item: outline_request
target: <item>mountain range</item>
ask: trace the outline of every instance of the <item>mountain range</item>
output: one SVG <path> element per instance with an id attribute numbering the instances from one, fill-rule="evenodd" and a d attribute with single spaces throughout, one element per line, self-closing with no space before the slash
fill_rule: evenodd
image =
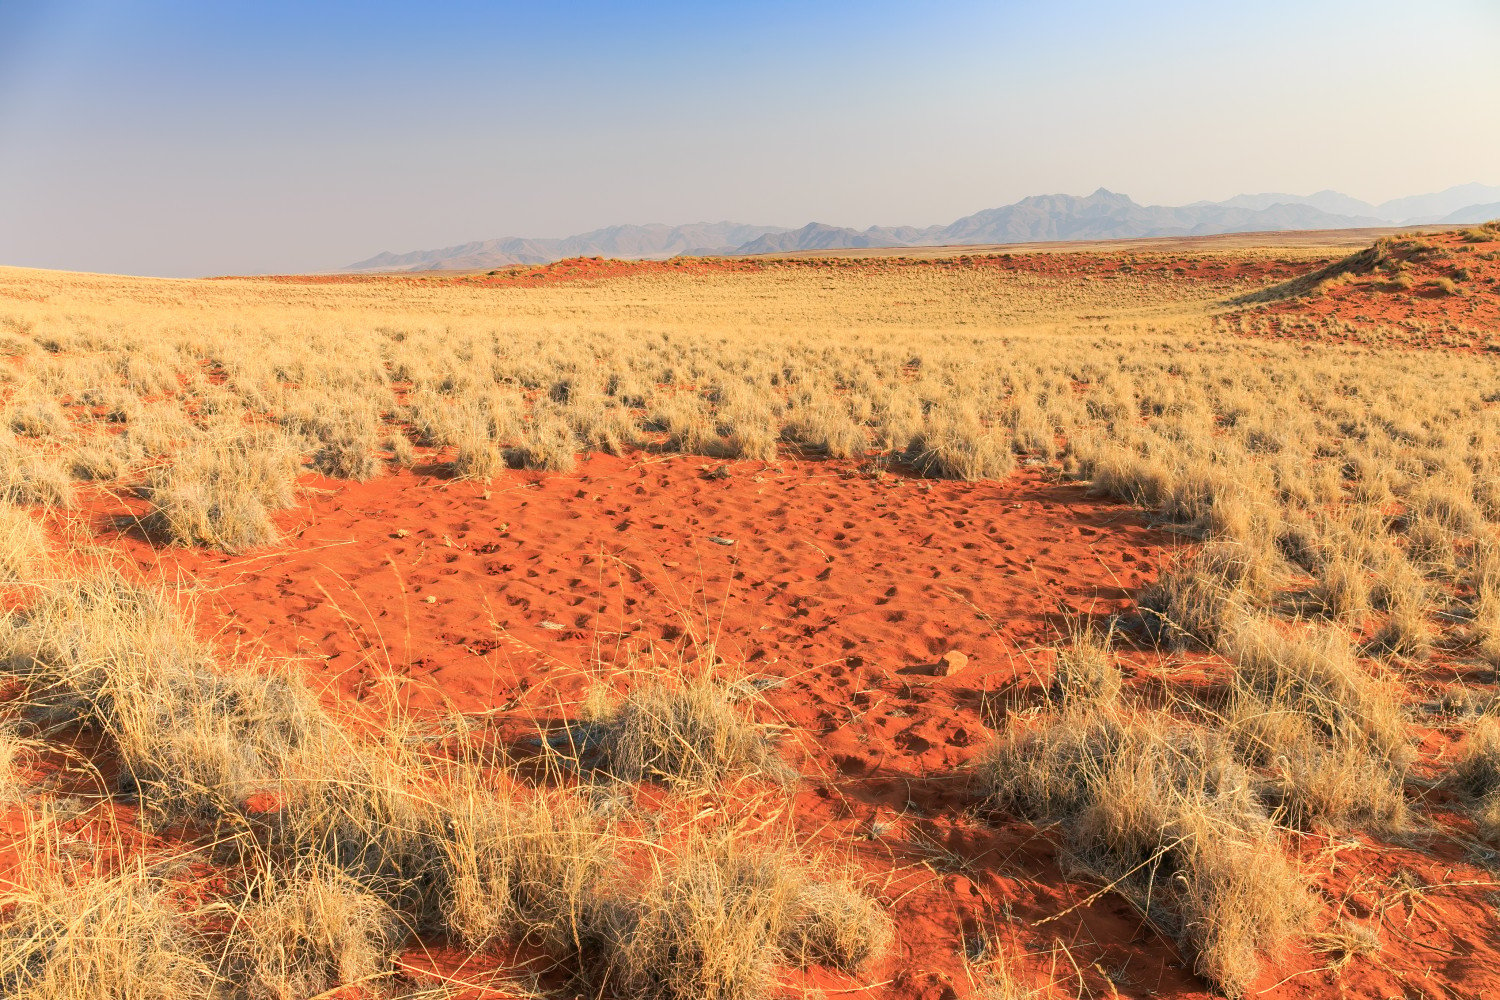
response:
<path id="1" fill-rule="evenodd" d="M 1102 188 L 1085 197 L 1061 194 L 1032 196 L 1006 206 L 980 211 L 942 227 L 876 226 L 862 230 L 812 223 L 798 229 L 727 222 L 681 225 L 619 225 L 559 239 L 504 238 L 399 254 L 386 251 L 342 269 L 350 272 L 480 270 L 523 264 L 540 264 L 570 257 L 664 258 L 682 255 L 737 255 L 849 248 L 994 244 L 1315 229 L 1337 229 L 1403 225 L 1479 223 L 1500 216 L 1500 187 L 1469 183 L 1442 191 L 1371 204 L 1331 190 L 1304 196 L 1279 193 L 1244 194 L 1219 202 L 1198 202 L 1182 206 L 1142 206 L 1126 196 Z"/>

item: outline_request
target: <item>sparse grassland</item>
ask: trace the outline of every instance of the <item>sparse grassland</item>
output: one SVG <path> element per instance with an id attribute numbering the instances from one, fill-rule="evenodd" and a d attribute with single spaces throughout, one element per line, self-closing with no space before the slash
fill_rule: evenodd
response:
<path id="1" fill-rule="evenodd" d="M 29 997 L 297 997 L 481 990 L 542 966 L 529 989 L 628 998 L 758 1000 L 795 983 L 888 997 L 1090 995 L 1276 994 L 1291 977 L 1379 993 L 1427 962 L 1389 912 L 1453 914 L 1448 941 L 1498 961 L 1493 906 L 1480 907 L 1499 824 L 1495 671 L 1500 655 L 1500 363 L 1483 350 L 1499 230 L 1481 227 L 1333 256 L 1316 248 L 724 264 L 700 263 L 555 282 L 536 272 L 453 278 L 158 281 L 0 270 L 0 667 L 0 801 L 15 838 L 0 926 L 0 993 Z M 916 602 L 900 590 L 916 572 L 866 538 L 899 515 L 914 552 L 956 539 L 945 559 L 1042 538 L 989 576 L 933 569 Z M 1103 511 L 1071 542 L 992 519 L 1009 509 Z M 736 495 L 770 497 L 781 528 L 715 528 Z M 960 610 L 995 638 L 988 663 L 950 659 Z M 554 581 L 518 555 L 523 531 L 575 561 Z M 390 567 L 389 601 L 337 571 L 357 555 Z M 692 479 L 681 508 L 632 515 L 631 501 Z M 1363 297 L 1416 304 L 1416 320 L 1360 319 Z M 688 625 L 652 621 L 640 590 L 654 587 Z M 1163 555 L 1147 567 L 1116 543 L 1128 527 Z M 1402 881 L 1375 882 L 1382 850 L 1401 851 Z M 634 531 L 650 531 L 653 565 L 625 553 Z M 708 611 L 710 597 L 747 608 L 752 625 Z M 994 603 L 1029 588 L 1040 611 Z M 537 513 L 556 482 L 562 518 Z M 288 552 L 330 572 L 300 578 Z M 338 516 L 351 537 L 313 541 Z M 767 548 L 803 559 L 766 569 Z M 797 495 L 830 488 L 820 513 Z M 465 957 L 434 966 L 434 944 Z"/>

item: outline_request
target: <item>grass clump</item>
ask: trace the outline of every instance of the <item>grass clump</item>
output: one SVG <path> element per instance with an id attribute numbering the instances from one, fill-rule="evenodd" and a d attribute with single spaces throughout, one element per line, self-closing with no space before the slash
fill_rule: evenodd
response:
<path id="1" fill-rule="evenodd" d="M 47 726 L 85 725 L 98 729 L 112 741 L 120 757 L 123 788 L 138 793 L 150 813 L 161 818 L 210 818 L 233 814 L 247 797 L 273 786 L 277 762 L 324 737 L 330 725 L 306 689 L 283 677 L 244 669 L 221 670 L 177 607 L 163 593 L 135 583 L 109 570 L 47 589 L 0 622 L 0 652 L 6 672 L 20 679 L 30 713 Z"/>
<path id="2" fill-rule="evenodd" d="M 1371 640 L 1371 649 L 1389 655 L 1413 658 L 1424 658 L 1431 649 L 1433 632 L 1429 616 L 1431 608 L 1430 588 L 1420 573 L 1403 559 L 1396 563 L 1376 581 L 1372 591 L 1372 603 L 1386 612 L 1385 622 Z"/>
<path id="3" fill-rule="evenodd" d="M 1058 650 L 1049 696 L 1054 702 L 1111 705 L 1117 702 L 1124 681 L 1110 644 L 1109 635 L 1092 628 L 1075 630 L 1067 644 Z"/>
<path id="4" fill-rule="evenodd" d="M 39 522 L 27 512 L 0 501 L 0 584 L 31 581 L 39 575 L 46 558 L 46 536 Z"/>
<path id="5" fill-rule="evenodd" d="M 1371 589 L 1368 573 L 1359 561 L 1340 552 L 1330 552 L 1324 556 L 1312 589 L 1312 598 L 1327 615 L 1337 618 L 1358 620 L 1370 611 Z"/>
<path id="6" fill-rule="evenodd" d="M 755 422 L 743 420 L 735 422 L 729 435 L 723 441 L 723 458 L 769 462 L 775 461 L 779 454 L 779 435 L 775 427 L 764 421 Z"/>
<path id="7" fill-rule="evenodd" d="M 58 458 L 36 452 L 22 445 L 6 431 L 0 434 L 0 501 L 23 506 L 39 506 L 51 508 L 69 508 L 73 502 L 73 484 L 67 468 Z"/>
<path id="8" fill-rule="evenodd" d="M 215 996 L 218 977 L 208 961 L 204 944 L 176 905 L 167 887 L 136 868 L 107 878 L 67 878 L 53 859 L 36 863 L 20 883 L 23 887 L 0 926 L 0 994 L 32 1000 L 78 1000 L 85 997 L 106 1000 L 179 1000 Z"/>
<path id="9" fill-rule="evenodd" d="M 732 836 L 702 839 L 686 846 L 674 859 L 657 863 L 640 897 L 616 917 L 609 966 L 611 979 L 624 994 L 675 1000 L 758 1000 L 773 994 L 775 966 L 822 964 L 854 972 L 887 946 L 893 931 L 884 910 L 846 879 L 822 880 L 814 877 L 811 862 L 784 848 L 747 845 Z"/>
<path id="10" fill-rule="evenodd" d="M 575 467 L 581 444 L 568 421 L 561 415 L 552 411 L 540 410 L 533 413 L 519 443 L 504 450 L 505 459 L 511 467 L 543 472 L 569 472 Z"/>
<path id="11" fill-rule="evenodd" d="M 800 409 L 782 431 L 782 436 L 790 442 L 819 451 L 832 458 L 845 459 L 862 456 L 869 447 L 868 435 L 864 426 L 852 417 L 846 408 L 833 402 L 806 406 Z"/>
<path id="12" fill-rule="evenodd" d="M 847 973 L 855 973 L 885 950 L 894 934 L 891 921 L 878 901 L 867 895 L 852 879 L 835 874 L 830 878 L 819 880 L 806 877 L 793 896 L 786 927 L 778 936 L 779 947 L 791 964 L 803 968 L 818 965 L 836 968 Z"/>
<path id="13" fill-rule="evenodd" d="M 317 473 L 331 478 L 364 482 L 374 478 L 381 470 L 381 463 L 377 453 L 378 441 L 374 434 L 364 435 L 352 432 L 346 432 L 329 437 L 314 454 L 312 464 Z"/>
<path id="14" fill-rule="evenodd" d="M 462 783 L 444 803 L 446 823 L 440 908 L 445 931 L 470 947 L 480 950 L 498 939 L 525 939 L 567 953 L 586 953 L 597 949 L 607 878 L 615 872 L 620 846 L 612 831 L 590 815 L 581 801 L 568 795 L 535 796 L 529 801 L 500 796 L 472 781 Z"/>
<path id="15" fill-rule="evenodd" d="M 397 468 L 412 468 L 419 459 L 414 445 L 406 434 L 399 432 L 393 432 L 387 440 L 387 449 L 391 455 L 391 461 Z"/>
<path id="16" fill-rule="evenodd" d="M 1190 556 L 1173 561 L 1137 598 L 1138 612 L 1147 632 L 1157 643 L 1180 649 L 1195 646 L 1214 648 L 1250 610 L 1254 598 L 1264 585 L 1259 553 L 1233 542 L 1212 541 L 1206 543 Z"/>
<path id="17" fill-rule="evenodd" d="M 357 984 L 368 994 L 379 995 L 390 973 L 395 952 L 408 931 L 389 904 L 339 871 L 310 866 L 283 876 L 268 871 L 238 915 L 229 941 L 228 966 L 247 1000 L 297 1000 L 322 995 L 340 985 Z"/>
<path id="18" fill-rule="evenodd" d="M 1013 811 L 1031 822 L 1060 824 L 1069 861 L 1122 894 L 1192 956 L 1195 970 L 1231 997 L 1243 995 L 1259 970 L 1261 956 L 1277 950 L 1299 930 L 1309 913 L 1310 901 L 1302 878 L 1280 849 L 1276 828 L 1254 793 L 1251 775 L 1235 762 L 1224 740 L 1154 714 L 1122 719 L 1098 710 L 1079 707 L 1050 713 L 1035 726 L 1009 725 L 988 751 L 978 771 L 992 807 Z"/>
<path id="19" fill-rule="evenodd" d="M 32 394 L 18 394 L 5 408 L 3 416 L 5 426 L 15 433 L 30 437 L 54 437 L 66 434 L 70 427 L 67 414 L 57 400 L 49 396 Z"/>
<path id="20" fill-rule="evenodd" d="M 1315 627 L 1288 633 L 1266 619 L 1254 618 L 1243 621 L 1225 651 L 1235 665 L 1226 723 L 1251 762 L 1269 768 L 1276 777 L 1283 805 L 1298 822 L 1322 821 L 1343 824 L 1362 821 L 1379 826 L 1398 826 L 1406 815 L 1403 782 L 1414 752 L 1398 688 L 1362 668 L 1345 633 L 1333 627 Z"/>
<path id="21" fill-rule="evenodd" d="M 129 440 L 122 437 L 87 442 L 74 449 L 68 459 L 69 470 L 74 478 L 94 482 L 105 482 L 117 479 L 125 474 L 130 465 Z"/>
<path id="22" fill-rule="evenodd" d="M 1471 806 L 1479 835 L 1493 843 L 1500 843 L 1500 720 L 1492 716 L 1483 716 L 1472 726 L 1464 755 L 1454 765 L 1448 776 L 1448 782 Z"/>
<path id="23" fill-rule="evenodd" d="M 913 438 L 907 449 L 907 458 L 923 476 L 970 481 L 1005 479 L 1016 467 L 1012 441 L 1000 430 L 985 427 L 975 411 L 955 406 L 930 412 L 920 433 Z"/>
<path id="24" fill-rule="evenodd" d="M 781 777 L 786 772 L 764 730 L 739 708 L 743 690 L 711 678 L 700 678 L 678 683 L 653 681 L 634 691 L 590 721 L 577 750 L 594 755 L 597 767 L 622 781 L 659 780 L 687 786 L 715 784 L 734 774 L 758 773 Z"/>
<path id="25" fill-rule="evenodd" d="M 408 913 L 417 926 L 431 926 L 439 921 L 444 870 L 446 828 L 444 812 L 419 780 L 411 761 L 404 760 L 397 749 L 381 743 L 369 745 L 354 742 L 348 735 L 338 733 L 327 739 L 311 742 L 281 760 L 277 775 L 285 799 L 271 844 L 281 854 L 339 870 Z"/>
<path id="26" fill-rule="evenodd" d="M 271 512 L 289 507 L 295 502 L 295 478 L 301 463 L 283 440 L 268 434 L 202 442 L 183 449 L 172 463 L 149 473 L 142 491 L 150 504 L 144 523 L 150 535 L 177 545 L 206 545 L 230 551 L 272 544 L 279 536 L 270 516 Z"/>

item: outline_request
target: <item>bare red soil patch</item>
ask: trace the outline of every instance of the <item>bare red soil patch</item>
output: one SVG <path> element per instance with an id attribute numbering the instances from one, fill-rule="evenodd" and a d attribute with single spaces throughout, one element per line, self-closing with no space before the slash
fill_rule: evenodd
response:
<path id="1" fill-rule="evenodd" d="M 537 665 L 576 667 L 624 642 L 713 642 L 725 660 L 786 678 L 797 699 L 796 724 L 833 733 L 856 682 L 890 684 L 923 701 L 954 689 L 995 689 L 1031 672 L 1029 653 L 1054 638 L 1065 615 L 1117 612 L 1152 573 L 1170 536 L 1145 529 L 1137 512 L 1029 472 L 1001 484 L 875 478 L 846 463 L 717 463 L 694 457 L 594 456 L 573 475 L 510 476 L 486 485 L 404 472 L 363 484 L 327 484 L 290 527 L 289 547 L 247 556 L 153 547 L 127 534 L 120 541 L 145 569 L 196 577 L 244 635 L 276 643 L 275 652 L 319 658 L 344 692 L 357 693 L 377 669 L 392 669 L 429 677 L 463 710 L 492 707 L 497 697 L 523 692 Z M 968 652 L 971 664 L 961 677 L 932 679 L 929 669 L 944 651 Z M 937 759 L 911 754 L 909 737 L 901 754 L 916 771 L 957 760 L 936 740 Z M 878 759 L 879 745 L 859 756 Z"/>
<path id="2" fill-rule="evenodd" d="M 594 456 L 569 475 L 509 474 L 489 484 L 449 480 L 434 467 L 355 484 L 313 481 L 309 503 L 286 516 L 287 545 L 273 551 L 235 555 L 153 547 L 126 531 L 114 542 L 152 574 L 197 578 L 237 639 L 309 662 L 335 700 L 371 698 L 382 674 L 415 680 L 416 705 L 445 702 L 516 734 L 568 717 L 593 681 L 621 682 L 619 649 L 635 644 L 713 643 L 725 662 L 765 681 L 766 721 L 781 725 L 786 756 L 805 776 L 794 803 L 800 833 L 858 862 L 893 909 L 898 944 L 860 980 L 818 970 L 805 985 L 872 997 L 937 1000 L 971 994 L 966 964 L 987 937 L 1007 941 L 1028 981 L 1054 982 L 1059 995 L 1207 997 L 1191 966 L 1120 898 L 1069 878 L 1049 833 L 982 814 L 967 772 L 1000 712 L 1033 703 L 1049 669 L 1046 648 L 1071 621 L 1123 610 L 1177 540 L 1148 526 L 1139 512 L 1028 469 L 999 484 L 911 480 L 836 462 L 716 463 L 694 457 Z M 1500 943 L 1474 938 L 1500 886 L 1452 836 L 1418 834 L 1401 847 L 1350 836 L 1303 839 L 1303 860 L 1342 920 L 1379 927 L 1379 959 L 1343 969 L 1334 951 L 1298 951 L 1267 970 L 1259 987 L 1267 997 L 1428 995 L 1479 998 L 1500 976 Z M 1202 658 L 1127 654 L 1138 684 L 1202 676 Z M 968 667 L 951 677 L 934 670 L 941 653 L 956 649 L 968 654 Z M 119 501 L 97 501 L 90 510 L 105 537 Z M 1429 732 L 1426 751 L 1441 756 L 1448 742 Z"/>

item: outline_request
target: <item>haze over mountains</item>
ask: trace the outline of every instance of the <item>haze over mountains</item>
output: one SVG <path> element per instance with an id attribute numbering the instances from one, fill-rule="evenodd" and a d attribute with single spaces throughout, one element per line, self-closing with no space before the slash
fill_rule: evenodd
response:
<path id="1" fill-rule="evenodd" d="M 1305 196 L 1277 193 L 1245 194 L 1219 202 L 1198 202 L 1182 206 L 1141 206 L 1125 195 L 1100 189 L 1085 197 L 1059 194 L 1027 197 L 1011 205 L 980 211 L 944 226 L 877 226 L 862 230 L 811 223 L 799 229 L 725 222 L 682 225 L 620 225 L 559 239 L 504 238 L 400 254 L 384 252 L 346 267 L 346 271 L 480 270 L 522 264 L 540 264 L 575 256 L 664 258 L 681 255 L 736 255 L 849 248 L 1016 243 L 1292 230 L 1357 228 L 1404 224 L 1466 224 L 1500 217 L 1500 187 L 1473 183 L 1439 192 L 1395 199 L 1374 205 L 1331 190 Z"/>

